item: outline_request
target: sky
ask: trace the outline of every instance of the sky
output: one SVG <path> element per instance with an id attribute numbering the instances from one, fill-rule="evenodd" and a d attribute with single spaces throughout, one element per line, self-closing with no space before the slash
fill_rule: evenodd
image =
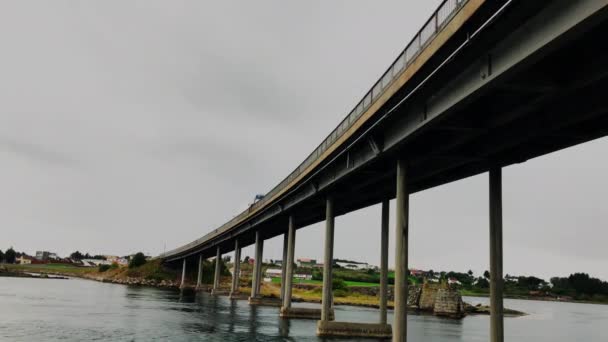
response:
<path id="1" fill-rule="evenodd" d="M 359 0 L 288 2 L 280 1 L 220 1 L 150 0 L 68 1 L 3 1 L 0 10 L 0 249 L 14 248 L 21 251 L 51 250 L 65 256 L 74 251 L 123 255 L 141 251 L 153 256 L 196 239 L 238 214 L 260 193 L 267 192 L 297 166 L 348 113 L 414 35 L 441 1 L 363 1 Z M 606 200 L 608 189 L 608 140 L 604 138 L 506 168 L 503 172 L 504 274 L 552 276 L 583 272 L 608 280 L 606 242 L 608 238 Z M 410 196 L 410 266 L 423 269 L 484 272 L 488 267 L 488 175 L 483 174 Z M 380 212 L 379 204 L 336 218 L 334 257 L 379 264 Z M 322 259 L 323 222 L 297 231 L 296 256 Z M 275 259 L 282 255 L 282 236 L 266 241 L 264 258 Z M 392 210 L 389 261 L 393 264 L 394 214 Z M 254 254 L 251 246 L 243 249 L 243 256 Z"/>

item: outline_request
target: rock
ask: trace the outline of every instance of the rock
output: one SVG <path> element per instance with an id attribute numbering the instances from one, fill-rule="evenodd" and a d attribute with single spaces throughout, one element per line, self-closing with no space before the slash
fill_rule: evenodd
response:
<path id="1" fill-rule="evenodd" d="M 425 311 L 434 311 L 437 293 L 441 285 L 437 284 L 432 284 L 426 283 L 422 285 L 419 302 L 419 309 Z"/>
<path id="2" fill-rule="evenodd" d="M 444 316 L 454 318 L 463 318 L 466 314 L 463 302 L 460 293 L 457 289 L 453 289 L 449 288 L 444 288 L 438 289 L 436 293 L 434 306 L 433 310 L 434 314 L 440 316 Z"/>

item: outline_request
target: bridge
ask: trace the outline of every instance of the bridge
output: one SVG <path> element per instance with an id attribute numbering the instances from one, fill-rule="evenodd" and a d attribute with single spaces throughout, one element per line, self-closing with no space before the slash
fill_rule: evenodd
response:
<path id="1" fill-rule="evenodd" d="M 215 293 L 219 286 L 219 260 L 223 254 L 235 251 L 235 260 L 240 260 L 241 247 L 255 244 L 255 261 L 250 304 L 258 303 L 264 240 L 283 234 L 284 242 L 280 316 L 285 317 L 318 316 L 317 335 L 392 336 L 393 341 L 406 341 L 408 284 L 406 278 L 408 262 L 408 199 L 410 194 L 483 173 L 489 172 L 489 243 L 491 306 L 490 335 L 493 342 L 503 341 L 502 268 L 502 191 L 501 168 L 608 135 L 608 50 L 605 46 L 608 29 L 608 0 L 565 0 L 543 1 L 506 0 L 445 0 L 400 54 L 354 108 L 300 165 L 260 200 L 224 224 L 198 239 L 161 255 L 165 263 L 182 263 L 182 285 L 187 265 L 199 264 L 198 288 L 201 281 L 202 260 L 216 257 Z M 378 323 L 358 324 L 332 321 L 331 267 L 324 267 L 322 306 L 320 312 L 303 312 L 290 304 L 296 231 L 321 221 L 326 221 L 324 266 L 333 264 L 334 217 L 382 202 L 382 216 L 379 223 L 381 266 L 380 316 Z M 387 323 L 388 201 L 394 197 L 396 201 L 394 316 L 393 325 Z M 238 291 L 239 262 L 233 273 L 232 292 Z"/>

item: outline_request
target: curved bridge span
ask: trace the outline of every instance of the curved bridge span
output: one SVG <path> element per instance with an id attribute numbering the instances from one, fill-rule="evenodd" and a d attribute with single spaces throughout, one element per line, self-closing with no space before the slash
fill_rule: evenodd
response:
<path id="1" fill-rule="evenodd" d="M 492 279 L 502 279 L 502 235 L 501 168 L 565 148 L 608 135 L 608 51 L 605 46 L 608 29 L 608 0 L 548 1 L 499 0 L 445 0 L 370 90 L 346 117 L 297 168 L 258 202 L 225 224 L 196 240 L 159 256 L 166 262 L 193 262 L 235 251 L 238 255 L 243 246 L 256 243 L 256 251 L 252 298 L 258 298 L 263 240 L 284 234 L 285 242 L 281 313 L 288 317 L 291 306 L 291 265 L 296 230 L 326 220 L 325 265 L 332 265 L 334 217 L 382 202 L 388 218 L 388 200 L 397 198 L 395 317 L 392 328 L 386 324 L 386 305 L 381 312 L 380 326 L 353 328 L 353 336 L 366 329 L 378 329 L 380 335 L 392 334 L 394 340 L 404 342 L 407 289 L 405 275 L 407 271 L 408 201 L 409 194 L 489 171 L 490 233 L 490 260 Z M 502 341 L 502 285 L 500 280 L 491 282 L 492 319 L 491 330 L 492 341 Z M 330 323 L 331 291 L 324 283 L 323 302 L 318 329 L 319 335 L 330 335 L 338 328 Z M 387 231 L 383 213 L 382 228 L 382 272 L 386 275 Z M 331 267 L 325 267 L 323 278 L 331 284 Z"/>

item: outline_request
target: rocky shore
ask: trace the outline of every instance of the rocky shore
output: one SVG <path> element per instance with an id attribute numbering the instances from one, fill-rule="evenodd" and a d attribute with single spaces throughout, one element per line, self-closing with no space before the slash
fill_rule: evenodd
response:
<path id="1" fill-rule="evenodd" d="M 172 288 L 179 289 L 180 285 L 179 282 L 170 280 L 164 280 L 146 279 L 135 277 L 117 278 L 107 277 L 96 275 L 91 275 L 85 274 L 82 278 L 103 282 L 108 283 L 137 286 L 144 286 L 164 288 Z"/>

